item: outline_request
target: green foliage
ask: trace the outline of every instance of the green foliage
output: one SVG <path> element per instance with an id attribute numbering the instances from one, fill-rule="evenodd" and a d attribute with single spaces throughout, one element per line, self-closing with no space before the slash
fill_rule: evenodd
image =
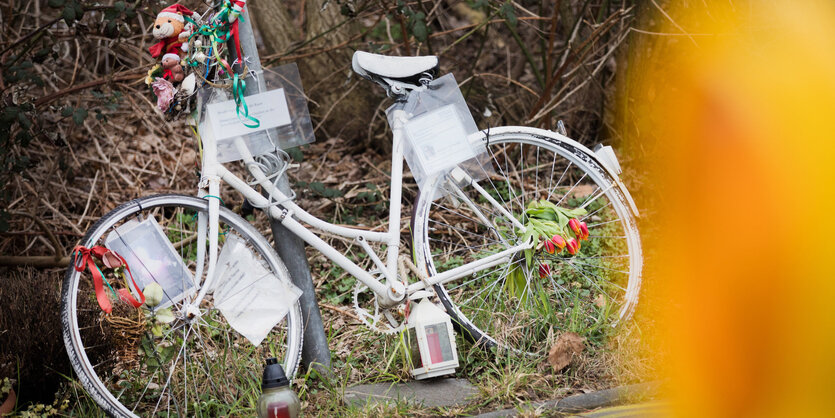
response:
<path id="1" fill-rule="evenodd" d="M 35 72 L 33 68 L 33 61 L 29 60 L 24 60 L 17 64 L 14 62 L 21 57 L 16 57 L 11 61 L 13 62 L 3 68 L 3 78 L 6 83 L 14 84 L 30 82 L 39 87 L 43 86 L 44 84 L 43 80 Z"/>
<path id="2" fill-rule="evenodd" d="M 343 196 L 345 194 L 341 190 L 329 188 L 325 186 L 322 182 L 311 182 L 309 183 L 301 181 L 297 181 L 296 185 L 301 188 L 306 188 L 313 192 L 317 195 L 321 197 L 330 198 L 334 198 Z"/>
<path id="3" fill-rule="evenodd" d="M 428 38 L 430 31 L 426 21 L 426 14 L 421 11 L 415 11 L 402 0 L 398 0 L 397 13 L 406 18 L 406 28 L 409 34 L 413 36 L 418 42 L 425 42 Z"/>
<path id="4" fill-rule="evenodd" d="M 293 147 L 285 150 L 292 159 L 296 162 L 302 162 L 304 158 L 304 156 L 302 152 L 299 147 Z"/>
<path id="5" fill-rule="evenodd" d="M 506 1 L 501 7 L 499 11 L 500 15 L 506 19 L 508 24 L 512 27 L 516 26 L 518 21 L 516 16 L 514 10 L 513 6 L 510 1 Z"/>
<path id="6" fill-rule="evenodd" d="M 355 197 L 365 203 L 371 205 L 374 211 L 384 211 L 387 207 L 387 201 L 376 185 L 369 183 L 365 183 L 366 191 L 361 192 Z"/>
<path id="7" fill-rule="evenodd" d="M 113 4 L 113 6 L 104 10 L 104 23 L 103 31 L 105 35 L 113 37 L 120 35 L 118 28 L 123 21 L 128 21 L 133 20 L 136 16 L 136 11 L 133 7 L 129 7 L 124 1 L 118 1 Z"/>
<path id="8" fill-rule="evenodd" d="M 468 2 L 473 9 L 476 10 L 487 11 L 489 8 L 489 1 L 487 0 L 478 0 L 472 1 L 472 0 Z"/>
<path id="9" fill-rule="evenodd" d="M 347 275 L 339 266 L 332 266 L 321 273 L 324 277 L 322 284 L 318 290 L 318 296 L 322 299 L 326 300 L 329 304 L 338 305 L 348 303 L 352 300 L 354 287 L 356 284 L 356 279 L 352 277 L 341 278 Z M 361 258 L 367 257 L 364 253 L 360 253 Z"/>
<path id="10" fill-rule="evenodd" d="M 417 12 L 409 15 L 409 28 L 412 34 L 418 41 L 423 42 L 427 40 L 428 34 L 428 28 L 426 24 L 426 15 L 422 12 Z"/>
<path id="11" fill-rule="evenodd" d="M 87 110 L 82 108 L 78 108 L 74 110 L 72 117 L 73 120 L 76 125 L 82 125 L 88 114 Z"/>
<path id="12" fill-rule="evenodd" d="M 23 172 L 29 167 L 30 161 L 28 157 L 15 152 L 15 146 L 28 147 L 33 137 L 31 133 L 35 117 L 33 110 L 34 106 L 28 103 L 18 105 L 12 105 L 5 108 L 0 116 L 0 202 L 7 202 L 10 197 L 6 186 L 11 180 L 12 175 Z M 3 208 L 0 212 L 0 231 L 7 231 L 9 226 L 8 221 L 10 216 Z"/>

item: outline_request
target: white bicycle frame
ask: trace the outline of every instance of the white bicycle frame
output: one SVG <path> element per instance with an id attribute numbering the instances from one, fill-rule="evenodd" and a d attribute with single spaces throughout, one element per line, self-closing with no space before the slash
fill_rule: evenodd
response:
<path id="1" fill-rule="evenodd" d="M 319 251 L 374 292 L 381 306 L 388 307 L 398 304 L 408 295 L 431 286 L 452 281 L 509 261 L 513 255 L 529 247 L 530 243 L 519 244 L 492 255 L 430 277 L 421 277 L 420 281 L 408 285 L 398 280 L 398 260 L 400 245 L 400 231 L 403 167 L 404 125 L 407 119 L 404 110 L 394 109 L 391 185 L 388 228 L 385 233 L 335 225 L 317 218 L 301 208 L 273 184 L 255 161 L 241 137 L 236 140 L 236 145 L 249 171 L 270 197 L 270 200 L 254 189 L 245 181 L 232 173 L 217 161 L 217 145 L 212 135 L 201 139 L 203 146 L 202 177 L 200 185 L 200 196 L 209 199 L 208 220 L 201 214 L 198 224 L 198 242 L 209 242 L 209 258 L 206 279 L 191 307 L 197 307 L 213 284 L 218 252 L 218 233 L 219 199 L 209 198 L 219 196 L 220 182 L 225 182 L 239 192 L 255 206 L 267 208 L 269 217 L 276 219 L 290 231 Z M 355 239 L 368 255 L 385 280 L 381 281 L 374 276 L 371 271 L 365 270 L 315 234 L 305 224 L 313 228 L 343 237 Z M 470 179 L 466 179 L 499 211 L 515 221 L 489 194 Z M 382 242 L 388 247 L 385 264 L 367 242 Z M 198 263 L 195 276 L 199 281 L 203 271 L 206 246 L 198 246 Z M 517 228 L 525 229 L 517 220 Z"/>

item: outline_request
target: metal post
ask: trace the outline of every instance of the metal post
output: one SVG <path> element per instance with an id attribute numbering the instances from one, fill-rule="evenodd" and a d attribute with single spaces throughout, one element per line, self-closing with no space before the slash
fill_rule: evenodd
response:
<path id="1" fill-rule="evenodd" d="M 315 294 L 315 290 L 303 242 L 289 231 L 275 219 L 270 219 L 276 250 L 286 266 L 295 285 L 303 291 L 300 301 L 304 323 L 302 358 L 303 372 L 311 366 L 321 374 L 329 377 L 332 376 L 331 359 L 327 338 Z M 258 71 L 262 69 L 247 7 L 243 10 L 238 23 L 242 54 L 246 57 L 249 70 Z M 257 77 L 257 88 L 249 88 L 252 80 L 247 80 L 248 86 L 243 95 L 247 96 L 266 90 L 264 77 Z M 282 176 L 278 186 L 281 191 L 289 196 L 290 192 L 287 176 Z M 235 49 L 231 39 L 228 45 L 230 64 L 234 61 Z M 242 70 L 242 66 L 236 66 L 236 71 Z"/>

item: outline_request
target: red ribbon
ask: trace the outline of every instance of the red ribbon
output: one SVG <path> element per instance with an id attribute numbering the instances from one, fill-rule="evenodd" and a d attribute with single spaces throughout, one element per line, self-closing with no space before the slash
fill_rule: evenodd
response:
<path id="1" fill-rule="evenodd" d="M 73 251 L 75 254 L 74 267 L 76 271 L 82 272 L 89 268 L 93 278 L 95 293 L 99 304 L 103 311 L 109 315 L 112 311 L 112 306 L 104 290 L 103 283 L 103 278 L 100 271 L 95 263 L 94 258 L 102 260 L 110 256 L 115 256 L 127 270 L 130 276 L 132 284 L 140 296 L 140 300 L 136 300 L 128 289 L 123 288 L 118 290 L 119 295 L 121 299 L 136 308 L 140 307 L 145 301 L 145 297 L 141 290 L 137 285 L 125 260 L 122 256 L 111 250 L 101 246 L 95 246 L 89 249 L 82 246 L 77 246 Z"/>
<path id="2" fill-rule="evenodd" d="M 241 45 L 239 37 L 239 29 L 238 24 L 239 20 L 236 19 L 232 24 L 230 31 L 232 33 L 234 41 L 234 45 L 236 49 L 236 60 L 243 64 L 244 60 L 242 53 Z"/>

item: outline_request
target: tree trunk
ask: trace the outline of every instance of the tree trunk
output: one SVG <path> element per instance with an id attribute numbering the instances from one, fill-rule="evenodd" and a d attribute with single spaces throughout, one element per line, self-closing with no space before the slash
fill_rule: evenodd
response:
<path id="1" fill-rule="evenodd" d="M 291 44 L 295 42 L 299 39 L 299 33 L 285 5 L 280 0 L 249 0 L 247 6 L 251 11 L 255 26 L 263 44 L 267 55 L 288 50 Z"/>
<path id="2" fill-rule="evenodd" d="M 382 96 L 372 94 L 373 85 L 351 73 L 352 48 L 344 46 L 316 55 L 303 60 L 300 64 L 305 85 L 312 87 L 308 94 L 321 105 L 313 112 L 320 118 L 327 117 L 322 126 L 327 136 L 336 137 L 358 144 L 364 143 L 368 133 L 368 124 Z M 338 2 L 332 1 L 322 10 L 322 0 L 308 0 L 306 4 L 305 17 L 305 39 L 312 39 L 320 34 L 327 33 L 311 43 L 311 46 L 325 49 L 340 45 L 348 40 L 362 28 L 355 22 L 342 23 L 349 17 L 342 15 Z M 365 146 L 371 146 L 379 152 L 384 152 L 385 144 L 366 143 Z M 359 83 L 356 87 L 347 94 L 345 92 Z M 346 83 L 349 76 L 351 81 Z"/>
<path id="3" fill-rule="evenodd" d="M 277 0 L 250 0 L 255 23 L 262 38 L 266 55 L 287 52 L 295 41 L 310 40 L 299 52 L 303 53 L 323 51 L 297 60 L 306 94 L 311 98 L 310 111 L 315 126 L 323 122 L 317 134 L 318 138 L 337 137 L 353 142 L 365 140 L 368 133 L 368 124 L 383 95 L 381 90 L 374 94 L 372 85 L 350 73 L 353 50 L 343 43 L 362 29 L 354 22 L 343 23 L 348 17 L 341 14 L 339 3 L 332 1 L 322 10 L 323 0 L 308 0 L 304 2 L 305 10 L 298 12 L 304 15 L 303 34 L 300 34 L 287 5 Z M 383 153 L 386 144 L 375 144 L 371 146 Z M 361 84 L 346 94 L 357 82 Z"/>

